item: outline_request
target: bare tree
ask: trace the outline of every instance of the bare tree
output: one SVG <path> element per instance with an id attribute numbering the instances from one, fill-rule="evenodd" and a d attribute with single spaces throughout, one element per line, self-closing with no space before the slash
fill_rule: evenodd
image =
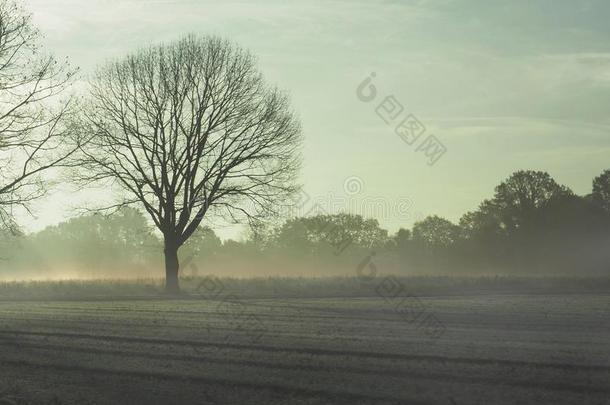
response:
<path id="1" fill-rule="evenodd" d="M 279 201 L 297 189 L 294 183 L 300 160 L 298 151 L 301 141 L 300 125 L 290 108 L 287 96 L 276 89 L 267 86 L 256 66 L 254 57 L 246 51 L 216 37 L 202 37 L 190 35 L 177 42 L 142 50 L 101 67 L 92 79 L 90 104 L 85 108 L 82 133 L 88 137 L 79 161 L 81 181 L 119 186 L 121 196 L 113 207 L 129 204 L 141 204 L 163 236 L 166 274 L 166 290 L 171 293 L 178 292 L 178 251 L 209 213 L 224 213 L 235 221 L 255 221 L 266 215 L 273 214 Z"/>
<path id="2" fill-rule="evenodd" d="M 39 43 L 40 33 L 32 26 L 30 16 L 13 1 L 0 0 L 0 225 L 11 230 L 15 230 L 15 223 L 13 219 L 13 210 L 17 205 L 29 210 L 29 202 L 42 196 L 47 190 L 47 183 L 41 174 L 51 168 L 67 164 L 67 159 L 73 150 L 65 148 L 69 126 L 65 125 L 66 119 L 70 112 L 70 100 L 58 100 L 59 95 L 68 87 L 75 72 L 67 62 L 59 62 L 52 56 L 43 54 Z"/>

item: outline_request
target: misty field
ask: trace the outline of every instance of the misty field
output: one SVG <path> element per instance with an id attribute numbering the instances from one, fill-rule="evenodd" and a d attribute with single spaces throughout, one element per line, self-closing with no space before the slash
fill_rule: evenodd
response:
<path id="1" fill-rule="evenodd" d="M 431 337 L 416 321 L 410 322 L 396 310 L 394 304 L 381 296 L 330 298 L 240 298 L 236 295 L 207 299 L 189 297 L 181 300 L 149 299 L 115 300 L 101 298 L 88 300 L 0 301 L 0 382 L 1 404 L 228 404 L 251 403 L 280 404 L 552 404 L 607 404 L 610 396 L 610 298 L 603 294 L 495 294 L 418 296 L 418 302 L 442 323 L 442 333 Z"/>

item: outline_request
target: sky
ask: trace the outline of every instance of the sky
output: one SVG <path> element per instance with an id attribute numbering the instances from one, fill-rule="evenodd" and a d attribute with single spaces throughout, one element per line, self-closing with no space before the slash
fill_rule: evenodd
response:
<path id="1" fill-rule="evenodd" d="M 342 1 L 282 1 L 96 0 L 25 0 L 25 5 L 33 14 L 34 22 L 44 34 L 47 49 L 81 67 L 81 81 L 98 65 L 147 45 L 172 41 L 190 32 L 223 36 L 252 51 L 268 82 L 288 91 L 301 120 L 304 136 L 302 182 L 306 196 L 300 214 L 306 214 L 318 204 L 327 212 L 349 211 L 379 218 L 380 224 L 393 232 L 433 213 L 455 221 L 493 194 L 494 187 L 518 169 L 544 170 L 578 194 L 590 193 L 592 178 L 610 167 L 610 1 L 515 0 L 507 1 L 468 0 Z M 58 190 L 36 205 L 37 218 L 22 218 L 27 229 L 36 230 L 72 216 L 79 202 L 99 198 L 99 193 Z M 409 145 L 394 130 L 406 117 L 414 117 L 426 130 Z M 236 236 L 241 230 L 214 223 L 222 237 Z M 376 98 L 367 101 L 372 85 Z M 359 87 L 373 73 L 372 80 Z M 427 148 L 435 138 L 434 149 Z"/>

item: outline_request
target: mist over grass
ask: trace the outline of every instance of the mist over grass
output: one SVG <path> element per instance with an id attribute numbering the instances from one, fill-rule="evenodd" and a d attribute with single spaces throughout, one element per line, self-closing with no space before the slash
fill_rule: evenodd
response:
<path id="1" fill-rule="evenodd" d="M 546 295 L 597 294 L 610 295 L 610 277 L 553 277 L 475 276 L 469 277 L 429 276 L 398 277 L 390 275 L 381 275 L 375 279 L 365 280 L 359 277 L 251 277 L 247 278 L 231 277 L 183 277 L 181 281 L 183 293 L 177 298 L 189 300 L 207 300 L 220 301 L 224 297 L 237 297 L 241 299 L 314 298 L 339 298 L 380 297 L 388 283 L 399 284 L 402 289 L 401 293 L 408 293 L 420 296 L 457 296 L 510 294 Z M 37 281 L 20 281 L 0 282 L 0 300 L 100 300 L 177 299 L 164 292 L 164 279 L 160 278 L 79 280 Z M 214 283 L 214 292 L 209 286 Z"/>

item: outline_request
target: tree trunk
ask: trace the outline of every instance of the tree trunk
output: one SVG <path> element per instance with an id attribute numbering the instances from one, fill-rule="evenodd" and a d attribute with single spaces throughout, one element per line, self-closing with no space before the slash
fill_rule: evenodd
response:
<path id="1" fill-rule="evenodd" d="M 179 266 L 178 255 L 178 248 L 176 244 L 171 241 L 166 240 L 164 250 L 165 259 L 166 281 L 166 292 L 172 294 L 178 294 L 180 290 L 179 286 L 178 275 Z"/>

